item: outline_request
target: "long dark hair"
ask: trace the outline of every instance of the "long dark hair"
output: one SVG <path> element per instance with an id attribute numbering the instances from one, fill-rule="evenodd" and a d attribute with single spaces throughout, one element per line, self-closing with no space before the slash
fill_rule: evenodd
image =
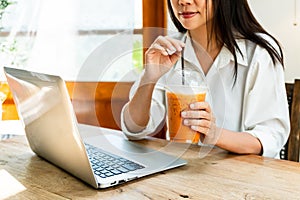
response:
<path id="1" fill-rule="evenodd" d="M 236 81 L 237 73 L 237 61 L 236 50 L 238 50 L 241 55 L 244 56 L 239 48 L 235 39 L 240 38 L 247 39 L 257 44 L 266 49 L 270 56 L 274 64 L 278 61 L 284 66 L 283 53 L 281 48 L 279 42 L 260 25 L 253 15 L 248 4 L 247 0 L 212 0 L 213 4 L 213 11 L 214 16 L 212 20 L 212 32 L 208 34 L 209 38 L 213 37 L 214 34 L 218 44 L 224 44 L 234 56 L 235 67 L 235 71 L 234 76 Z M 184 33 L 187 31 L 181 24 L 175 16 L 171 6 L 170 0 L 168 0 L 168 5 L 170 16 L 172 20 L 178 31 Z M 258 34 L 256 33 L 262 33 L 267 35 L 271 37 L 275 42 L 278 46 L 279 52 L 269 42 Z M 208 0 L 206 0 L 206 6 L 207 4 Z"/>

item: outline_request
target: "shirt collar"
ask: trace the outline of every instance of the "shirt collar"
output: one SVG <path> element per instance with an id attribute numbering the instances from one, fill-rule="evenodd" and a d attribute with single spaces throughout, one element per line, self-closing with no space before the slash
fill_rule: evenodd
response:
<path id="1" fill-rule="evenodd" d="M 200 67 L 200 65 L 196 55 L 194 49 L 192 42 L 192 40 L 189 35 L 190 34 L 186 34 L 183 39 L 184 40 L 186 40 L 185 45 L 184 52 L 184 56 L 185 60 L 189 61 L 190 62 L 195 64 L 195 65 Z"/>
<path id="2" fill-rule="evenodd" d="M 202 71 L 200 64 L 198 60 L 194 51 L 194 49 L 191 42 L 191 39 L 187 33 L 183 34 L 181 34 L 180 37 L 176 37 L 180 40 L 185 43 L 185 46 L 181 56 L 183 56 L 183 57 L 185 61 L 194 64 L 189 66 L 192 67 L 198 70 Z M 180 69 L 181 71 L 181 65 L 176 64 L 175 67 L 176 70 Z M 181 59 L 179 57 L 179 62 L 177 63 L 181 63 Z"/>
<path id="3" fill-rule="evenodd" d="M 240 51 L 237 48 L 236 51 L 237 63 L 240 65 L 244 66 L 248 66 L 248 57 L 246 47 L 246 40 L 242 39 L 236 39 L 237 46 L 239 47 Z M 216 59 L 216 60 L 218 63 L 218 67 L 221 68 L 222 68 L 228 65 L 231 61 L 234 62 L 234 57 L 227 47 L 224 45 L 221 50 L 219 54 Z"/>
<path id="4" fill-rule="evenodd" d="M 191 39 L 187 33 L 185 34 L 184 34 L 181 40 L 184 42 L 185 40 L 184 59 L 190 63 L 194 63 L 195 65 L 200 67 L 200 65 L 197 58 L 193 48 Z M 214 63 L 217 63 L 217 68 L 222 68 L 228 65 L 231 61 L 234 62 L 234 57 L 231 52 L 230 52 L 226 46 L 223 46 L 221 50 Z M 246 46 L 246 40 L 242 39 L 236 39 L 237 44 L 241 52 L 241 53 L 236 49 L 237 62 L 239 65 L 248 66 L 248 60 Z"/>

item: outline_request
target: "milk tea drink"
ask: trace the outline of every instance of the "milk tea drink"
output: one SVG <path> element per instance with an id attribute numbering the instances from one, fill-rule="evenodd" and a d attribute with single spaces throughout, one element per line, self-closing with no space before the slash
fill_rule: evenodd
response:
<path id="1" fill-rule="evenodd" d="M 193 130 L 188 126 L 183 125 L 183 119 L 181 116 L 181 112 L 189 110 L 189 104 L 197 102 L 205 101 L 206 93 L 206 88 L 201 86 L 193 86 L 193 89 L 189 86 L 177 85 L 179 86 L 171 86 L 166 92 L 167 112 L 168 136 L 171 141 L 189 143 L 198 143 L 200 137 L 199 133 Z"/>

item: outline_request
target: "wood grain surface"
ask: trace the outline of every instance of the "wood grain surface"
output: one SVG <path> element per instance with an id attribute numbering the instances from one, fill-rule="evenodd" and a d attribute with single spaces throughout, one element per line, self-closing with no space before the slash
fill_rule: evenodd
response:
<path id="1" fill-rule="evenodd" d="M 24 136 L 11 139 L 0 141 L 0 172 L 5 171 L 26 189 L 5 198 L 8 199 L 132 199 L 228 199 L 297 199 L 300 195 L 299 189 L 300 185 L 300 164 L 296 162 L 266 158 L 260 156 L 250 155 L 238 155 L 230 154 L 219 149 L 212 149 L 207 156 L 201 157 L 199 152 L 210 149 L 206 147 L 201 147 L 192 145 L 187 149 L 181 144 L 172 145 L 172 148 L 166 148 L 169 143 L 164 140 L 153 138 L 149 138 L 138 142 L 138 143 L 161 150 L 167 149 L 167 152 L 171 154 L 178 154 L 181 150 L 182 156 L 189 163 L 185 166 L 152 175 L 117 186 L 111 188 L 96 190 L 64 171 L 47 162 L 33 153 L 30 149 Z M 0 200 L 4 189 L 0 187 Z M 5 181 L 1 176 L 0 182 Z"/>

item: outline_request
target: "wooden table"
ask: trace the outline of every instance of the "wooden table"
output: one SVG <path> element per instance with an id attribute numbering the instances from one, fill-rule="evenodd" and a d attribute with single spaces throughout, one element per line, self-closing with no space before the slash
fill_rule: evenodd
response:
<path id="1" fill-rule="evenodd" d="M 182 157 L 188 161 L 188 165 L 153 175 L 107 189 L 96 190 L 62 170 L 50 164 L 34 154 L 30 149 L 24 136 L 19 136 L 11 139 L 0 141 L 0 199 L 102 199 L 127 199 L 131 200 L 152 199 L 300 199 L 300 164 L 295 162 L 272 159 L 251 155 L 236 155 L 230 154 L 219 149 L 213 149 L 205 158 L 199 158 L 199 153 L 200 147 L 196 146 L 190 146 L 184 153 Z M 167 144 L 166 141 L 152 138 L 137 142 L 155 148 L 160 148 Z M 180 144 L 174 146 L 174 153 L 177 147 L 180 149 Z"/>

